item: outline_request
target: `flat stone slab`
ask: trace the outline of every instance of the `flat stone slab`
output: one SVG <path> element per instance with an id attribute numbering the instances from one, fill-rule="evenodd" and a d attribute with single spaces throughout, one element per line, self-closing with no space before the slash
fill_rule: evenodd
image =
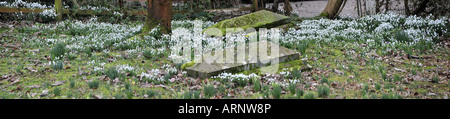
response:
<path id="1" fill-rule="evenodd" d="M 300 55 L 296 52 L 287 48 L 281 46 L 277 44 L 265 41 L 258 41 L 260 42 L 255 42 L 245 45 L 245 58 L 244 62 L 237 62 L 237 57 L 242 57 L 242 55 L 238 56 L 237 52 L 244 52 L 242 51 L 238 51 L 236 47 L 222 49 L 215 52 L 223 52 L 223 59 L 217 60 L 219 58 L 209 55 L 203 55 L 203 60 L 199 59 L 193 61 L 203 61 L 200 63 L 196 63 L 191 66 L 186 68 L 188 75 L 192 77 L 205 78 L 210 78 L 211 76 L 215 76 L 223 72 L 234 73 L 255 69 L 267 66 L 273 66 L 270 61 L 274 60 L 274 59 L 278 58 L 278 63 L 287 62 L 300 59 Z M 272 54 L 270 50 L 274 46 L 278 46 L 279 50 L 279 57 L 262 57 L 259 53 L 258 55 L 258 50 L 270 52 L 268 55 Z M 227 50 L 229 52 L 233 52 L 235 59 L 234 57 L 236 63 L 226 63 L 226 54 Z M 205 62 L 205 59 L 215 59 L 217 61 L 209 64 Z M 258 57 L 250 57 L 253 56 L 248 54 L 251 49 L 253 53 L 255 50 Z M 263 48 L 259 47 L 258 43 L 267 43 L 267 47 Z M 216 62 L 222 60 L 222 63 L 216 63 Z M 258 46 L 256 47 L 250 47 L 254 49 L 249 48 L 249 46 Z M 249 61 L 257 61 L 253 63 Z"/>
<path id="2" fill-rule="evenodd" d="M 226 32 L 226 28 L 242 28 L 245 30 L 249 28 L 272 28 L 284 24 L 285 22 L 289 17 L 279 14 L 265 10 L 261 10 L 256 12 L 237 17 L 234 18 L 221 21 L 214 25 L 208 28 L 217 28 L 221 30 L 224 34 Z"/>

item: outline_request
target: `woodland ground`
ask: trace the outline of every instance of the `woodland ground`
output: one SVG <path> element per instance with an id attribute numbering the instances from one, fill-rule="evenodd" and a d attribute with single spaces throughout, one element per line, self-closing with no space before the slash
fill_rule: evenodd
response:
<path id="1" fill-rule="evenodd" d="M 447 99 L 450 92 L 449 76 L 450 72 L 450 43 L 448 29 L 448 18 L 430 18 L 408 17 L 392 14 L 381 14 L 354 20 L 350 19 L 333 20 L 319 19 L 304 19 L 293 24 L 299 28 L 289 30 L 283 34 L 280 45 L 299 51 L 306 62 L 299 60 L 283 63 L 278 73 L 274 75 L 260 74 L 258 70 L 247 71 L 235 74 L 223 74 L 219 76 L 206 79 L 199 79 L 188 77 L 179 64 L 172 63 L 169 57 L 171 46 L 176 43 L 177 39 L 170 39 L 160 34 L 156 28 L 148 36 L 141 38 L 131 38 L 138 33 L 142 26 L 142 22 L 131 22 L 116 24 L 97 22 L 93 19 L 84 21 L 67 21 L 45 24 L 26 21 L 16 21 L 1 23 L 0 34 L 0 91 L 0 99 L 24 98 L 41 99 L 59 99 L 63 98 L 86 99 L 98 98 L 107 99 L 149 99 L 197 99 L 212 98 L 216 99 L 243 98 L 260 99 L 264 98 L 305 99 L 317 98 L 380 99 L 415 98 L 428 99 L 432 98 Z M 185 27 L 191 31 L 174 31 L 174 33 L 191 34 L 195 21 L 173 21 L 173 28 Z M 309 65 L 313 68 L 303 71 L 297 70 L 304 65 Z M 203 29 L 215 23 L 205 22 L 202 27 Z M 214 43 L 204 38 L 199 38 L 205 42 Z"/>

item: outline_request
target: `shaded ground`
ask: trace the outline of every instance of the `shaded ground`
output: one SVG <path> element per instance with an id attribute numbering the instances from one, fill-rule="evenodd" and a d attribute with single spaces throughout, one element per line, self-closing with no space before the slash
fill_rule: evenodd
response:
<path id="1" fill-rule="evenodd" d="M 226 98 L 303 98 L 330 98 L 365 99 L 370 98 L 379 99 L 417 98 L 428 99 L 432 98 L 447 99 L 450 92 L 449 76 L 450 72 L 450 55 L 448 33 L 438 39 L 432 46 L 419 50 L 420 45 L 406 45 L 402 43 L 392 46 L 377 46 L 377 42 L 335 36 L 331 41 L 321 40 L 315 40 L 295 41 L 296 44 L 282 44 L 283 46 L 298 50 L 304 55 L 299 57 L 307 62 L 297 60 L 281 64 L 279 71 L 276 75 L 259 74 L 259 69 L 241 72 L 251 79 L 230 81 L 232 77 L 200 79 L 186 76 L 185 72 L 180 69 L 179 64 L 172 63 L 165 51 L 158 53 L 149 52 L 145 49 L 123 50 L 127 48 L 147 47 L 167 49 L 171 49 L 164 45 L 165 39 L 159 34 L 151 32 L 151 36 L 159 39 L 147 38 L 128 41 L 132 34 L 123 34 L 140 28 L 142 23 L 109 24 L 105 23 L 83 23 L 63 22 L 58 25 L 54 24 L 38 24 L 24 21 L 16 22 L 1 23 L 0 34 L 0 58 L 0 98 L 49 98 L 53 99 L 66 98 L 81 98 L 85 99 L 98 98 L 116 99 L 123 98 L 172 98 L 176 99 L 203 98 L 221 99 Z M 66 52 L 62 60 L 63 65 L 60 70 L 51 63 L 52 58 L 50 52 L 57 44 L 49 39 L 61 40 L 66 42 L 72 49 Z M 90 54 L 85 49 L 95 43 L 89 40 L 107 41 L 117 45 L 108 45 L 95 50 Z M 191 23 L 177 22 L 173 26 L 189 27 Z M 313 67 L 305 71 L 296 70 L 308 64 Z M 127 37 L 110 40 L 121 35 L 127 35 Z M 83 42 L 80 49 L 73 48 L 78 44 Z M 147 41 L 164 41 L 160 43 L 147 43 Z M 109 38 L 94 37 L 102 34 Z M 303 52 L 301 48 L 299 44 L 306 46 Z M 297 39 L 301 39 L 300 35 L 293 35 Z M 388 44 L 393 41 L 381 42 Z M 318 20 L 306 22 L 321 22 Z M 252 73 L 257 75 L 252 77 Z M 290 39 L 282 39 L 286 41 Z"/>

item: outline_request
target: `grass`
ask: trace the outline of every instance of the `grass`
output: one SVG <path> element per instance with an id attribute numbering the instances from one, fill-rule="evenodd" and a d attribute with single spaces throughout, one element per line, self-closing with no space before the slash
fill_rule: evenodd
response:
<path id="1" fill-rule="evenodd" d="M 56 70 L 62 70 L 63 68 L 63 63 L 61 61 L 57 61 L 57 62 L 53 64 L 53 69 Z"/>
<path id="2" fill-rule="evenodd" d="M 76 82 L 73 78 L 70 78 L 69 81 L 70 88 L 75 88 Z"/>
<path id="3" fill-rule="evenodd" d="M 61 93 L 61 89 L 59 87 L 55 87 L 53 90 L 54 97 L 55 96 L 59 96 Z"/>
<path id="4" fill-rule="evenodd" d="M 304 94 L 304 90 L 300 88 L 297 88 L 297 92 L 296 90 L 297 94 L 296 95 L 299 100 Z"/>
<path id="5" fill-rule="evenodd" d="M 193 99 L 193 93 L 188 91 L 189 92 L 185 92 L 183 98 L 186 99 Z"/>
<path id="6" fill-rule="evenodd" d="M 119 77 L 119 72 L 114 68 L 109 68 L 109 69 L 105 71 L 105 75 L 111 79 L 113 80 Z"/>
<path id="7" fill-rule="evenodd" d="M 439 83 L 440 80 L 439 79 L 437 76 L 433 76 L 432 81 L 434 83 Z"/>
<path id="8" fill-rule="evenodd" d="M 377 83 L 375 83 L 375 89 L 379 91 L 381 90 L 381 84 Z"/>
<path id="9" fill-rule="evenodd" d="M 289 90 L 291 94 L 292 95 L 296 94 L 296 84 L 292 83 L 290 83 L 288 87 Z"/>
<path id="10" fill-rule="evenodd" d="M 394 81 L 397 82 L 398 82 L 402 81 L 402 77 L 401 77 L 397 74 L 395 74 L 394 77 Z"/>
<path id="11" fill-rule="evenodd" d="M 321 97 L 327 97 L 329 95 L 330 91 L 329 87 L 325 85 L 319 85 L 318 89 L 317 90 L 318 96 Z"/>
<path id="12" fill-rule="evenodd" d="M 272 95 L 274 99 L 281 99 L 281 93 L 282 89 L 280 85 L 276 84 L 273 84 L 273 86 Z"/>
<path id="13" fill-rule="evenodd" d="M 330 84 L 328 78 L 323 76 L 320 82 L 322 84 Z"/>
<path id="14" fill-rule="evenodd" d="M 213 85 L 209 84 L 210 85 L 206 85 L 203 89 L 203 92 L 205 96 L 205 98 L 210 99 L 208 98 L 214 97 L 217 92 Z"/>
<path id="15" fill-rule="evenodd" d="M 96 79 L 93 80 L 88 82 L 87 83 L 89 88 L 94 89 L 95 89 L 99 88 L 100 82 Z"/>
<path id="16" fill-rule="evenodd" d="M 145 91 L 144 91 L 148 98 L 153 98 L 157 96 L 158 95 L 159 95 L 157 91 L 151 90 L 147 90 Z"/>
<path id="17" fill-rule="evenodd" d="M 418 92 L 418 95 L 401 95 L 400 98 L 425 98 L 428 93 L 435 93 L 438 97 L 442 97 L 448 89 L 448 80 L 443 78 L 439 69 L 446 69 L 450 68 L 444 62 L 450 61 L 448 49 L 434 44 L 434 39 L 429 35 L 420 33 L 415 36 L 406 35 L 407 31 L 395 30 L 412 28 L 403 24 L 385 32 L 377 33 L 372 31 L 380 24 L 364 19 L 352 22 L 358 24 L 367 22 L 367 25 L 375 25 L 374 29 L 366 26 L 359 28 L 351 26 L 345 21 L 322 19 L 324 20 L 306 20 L 298 23 L 299 31 L 304 34 L 294 34 L 298 31 L 282 33 L 281 45 L 299 52 L 307 64 L 313 67 L 309 69 L 303 69 L 304 61 L 300 60 L 281 64 L 279 69 L 289 69 L 293 76 L 279 78 L 262 74 L 257 69 L 253 72 L 260 76 L 259 80 L 245 80 L 233 82 L 219 81 L 221 84 L 214 84 L 215 79 L 208 79 L 209 83 L 204 79 L 198 79 L 187 76 L 185 68 L 196 64 L 192 62 L 176 64 L 168 57 L 174 43 L 169 39 L 161 37 L 157 31 L 150 33 L 149 37 L 130 39 L 138 29 L 142 23 L 124 23 L 118 24 L 63 21 L 57 25 L 52 23 L 46 24 L 35 23 L 33 27 L 17 27 L 8 35 L 3 35 L 1 43 L 9 45 L 21 45 L 19 49 L 0 47 L 0 68 L 0 76 L 11 77 L 0 81 L 3 90 L 8 90 L 0 92 L 0 98 L 31 98 L 24 95 L 27 90 L 23 87 L 38 86 L 29 92 L 39 94 L 46 89 L 55 96 L 34 97 L 38 98 L 59 98 L 90 99 L 94 95 L 101 95 L 105 98 L 125 99 L 129 98 L 136 99 L 150 98 L 177 99 L 188 98 L 192 99 L 209 98 L 273 98 L 277 99 L 286 98 L 301 98 L 305 99 L 343 97 L 354 99 L 398 98 L 400 94 L 405 94 L 405 91 Z M 431 78 L 431 82 L 421 81 L 401 80 L 411 78 L 411 74 L 427 78 Z M 184 27 L 190 30 L 194 24 L 176 21 L 173 27 Z M 293 80 L 300 80 L 294 85 L 276 86 L 271 83 L 285 84 Z M 54 82 L 68 80 L 67 84 L 55 87 L 51 86 Z M 119 70 L 119 65 L 126 65 L 135 68 L 132 70 Z M 424 26 L 416 30 L 423 31 L 432 31 L 431 27 Z M 406 72 L 393 71 L 393 68 L 410 69 Z M 306 29 L 314 31 L 322 31 L 321 34 L 304 32 Z M 60 90 L 60 95 L 54 95 L 56 88 Z M 10 92 L 20 86 L 23 90 Z M 40 31 L 39 37 L 30 34 Z M 177 69 L 173 72 L 168 72 L 169 67 Z M 344 22 L 344 24 L 329 25 L 336 22 Z M 344 72 L 336 75 L 334 69 Z M 20 76 L 20 82 L 12 83 Z M 332 30 L 333 35 L 327 35 L 328 31 Z M 344 32 L 352 29 L 357 31 Z M 23 41 L 16 39 L 31 39 Z M 36 69 L 37 73 L 29 69 Z M 115 83 L 117 77 L 120 82 Z M 172 77 L 177 80 L 171 82 Z M 413 39 L 419 41 L 409 42 Z M 204 24 L 206 29 L 209 24 Z M 273 78 L 273 83 L 268 79 Z M 375 83 L 369 82 L 370 78 Z M 391 23 L 396 21 L 384 21 Z"/>
<path id="18" fill-rule="evenodd" d="M 58 59 L 63 57 L 65 53 L 65 43 L 61 42 L 59 43 L 58 43 L 55 45 L 53 47 L 50 53 L 51 54 L 51 58 L 54 60 L 58 60 Z"/>
<path id="19" fill-rule="evenodd" d="M 407 43 L 412 42 L 411 38 L 409 36 L 405 31 L 401 30 L 398 30 L 400 31 L 395 32 L 394 38 L 398 41 L 402 43 Z"/>
<path id="20" fill-rule="evenodd" d="M 18 74 L 22 73 L 22 69 L 24 69 L 24 65 L 23 64 L 19 62 L 15 70 L 17 74 L 18 72 Z"/>
<path id="21" fill-rule="evenodd" d="M 304 97 L 304 99 L 315 99 L 315 95 L 312 93 L 307 93 Z"/>
<path id="22" fill-rule="evenodd" d="M 255 78 L 254 80 L 253 78 L 253 83 L 254 85 L 253 90 L 257 92 L 261 91 L 261 80 L 259 78 Z"/>

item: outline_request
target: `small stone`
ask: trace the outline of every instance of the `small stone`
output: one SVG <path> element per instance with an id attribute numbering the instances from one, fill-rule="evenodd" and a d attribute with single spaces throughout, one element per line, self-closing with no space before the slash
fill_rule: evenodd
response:
<path id="1" fill-rule="evenodd" d="M 335 73 L 341 75 L 345 73 L 342 71 L 340 71 L 336 69 L 334 71 Z"/>
<path id="2" fill-rule="evenodd" d="M 171 78 L 169 81 L 171 82 L 169 83 L 172 83 L 176 81 L 176 79 L 175 78 Z"/>
<path id="3" fill-rule="evenodd" d="M 354 77 L 355 76 L 352 75 L 348 76 L 348 78 L 353 79 Z"/>
<path id="4" fill-rule="evenodd" d="M 54 86 L 58 86 L 61 85 L 65 83 L 65 81 L 57 81 L 53 84 L 50 85 Z"/>
<path id="5" fill-rule="evenodd" d="M 27 88 L 40 88 L 40 86 L 38 85 L 30 85 L 32 86 L 27 86 Z"/>
<path id="6" fill-rule="evenodd" d="M 102 99 L 102 96 L 100 95 L 94 95 L 92 96 L 96 99 Z"/>
<path id="7" fill-rule="evenodd" d="M 43 91 L 40 96 L 43 97 L 48 95 L 48 90 L 43 90 Z"/>
<path id="8" fill-rule="evenodd" d="M 423 81 L 423 77 L 419 76 L 420 75 L 416 75 L 412 77 L 414 81 Z"/>
<path id="9" fill-rule="evenodd" d="M 332 82 L 331 85 L 331 87 L 336 88 L 338 84 L 334 82 Z"/>
<path id="10" fill-rule="evenodd" d="M 405 70 L 397 68 L 394 68 L 395 71 L 406 72 Z"/>
<path id="11" fill-rule="evenodd" d="M 67 66 L 62 69 L 70 69 L 71 67 L 72 66 Z"/>
<path id="12" fill-rule="evenodd" d="M 336 96 L 335 99 L 346 99 L 346 97 L 344 96 Z"/>

